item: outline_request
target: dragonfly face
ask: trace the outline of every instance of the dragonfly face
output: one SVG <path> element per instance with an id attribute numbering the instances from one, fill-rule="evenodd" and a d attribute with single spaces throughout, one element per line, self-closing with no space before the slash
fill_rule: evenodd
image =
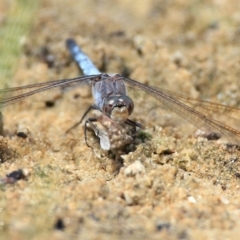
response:
<path id="1" fill-rule="evenodd" d="M 133 111 L 134 107 L 134 103 L 133 103 L 132 99 L 127 96 L 121 95 L 113 95 L 111 96 L 110 96 L 104 100 L 103 108 L 102 109 L 103 113 L 110 117 L 112 120 L 120 124 L 125 122 L 129 116 L 130 116 Z"/>

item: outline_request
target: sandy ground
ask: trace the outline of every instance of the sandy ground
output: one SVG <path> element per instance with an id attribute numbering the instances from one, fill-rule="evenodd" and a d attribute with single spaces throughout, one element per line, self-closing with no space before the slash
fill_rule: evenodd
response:
<path id="1" fill-rule="evenodd" d="M 26 178 L 13 184 L 2 184 L 0 192 L 0 239 L 239 239 L 240 229 L 240 179 L 239 150 L 225 147 L 220 141 L 212 141 L 194 136 L 196 129 L 178 118 L 169 111 L 163 112 L 150 97 L 134 93 L 135 110 L 132 119 L 141 123 L 145 127 L 143 135 L 122 154 L 122 160 L 116 159 L 115 154 L 103 152 L 91 133 L 89 139 L 94 148 L 88 148 L 85 143 L 82 125 L 66 135 L 65 131 L 80 119 L 84 112 L 92 102 L 91 93 L 86 89 L 76 89 L 63 95 L 50 91 L 43 95 L 5 108 L 3 112 L 4 122 L 4 136 L 0 140 L 0 155 L 1 159 L 0 172 L 2 178 L 16 170 L 23 169 L 27 174 Z M 65 47 L 66 39 L 73 36 L 101 71 L 122 73 L 145 84 L 164 88 L 193 97 L 208 99 L 236 107 L 240 105 L 239 85 L 240 65 L 240 11 L 237 0 L 227 1 L 179 1 L 140 0 L 136 3 L 129 0 L 101 1 L 77 0 L 43 0 L 35 15 L 30 33 L 21 39 L 23 50 L 13 80 L 8 82 L 10 87 L 57 79 L 76 77 L 80 74 Z M 51 108 L 38 99 L 54 101 Z M 17 137 L 16 132 L 25 132 L 28 138 Z M 225 123 L 231 125 L 231 121 L 227 119 Z M 2 5 L 1 13 L 5 11 Z"/>

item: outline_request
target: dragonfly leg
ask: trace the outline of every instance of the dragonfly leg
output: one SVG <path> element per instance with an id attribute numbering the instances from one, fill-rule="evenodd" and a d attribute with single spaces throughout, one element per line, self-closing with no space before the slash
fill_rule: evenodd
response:
<path id="1" fill-rule="evenodd" d="M 132 120 L 128 119 L 127 119 L 125 123 L 130 126 L 132 126 L 134 130 L 133 135 L 133 136 L 137 136 L 135 135 L 143 128 L 141 124 Z"/>
<path id="2" fill-rule="evenodd" d="M 99 108 L 95 105 L 91 105 L 85 112 L 81 118 L 80 121 L 79 121 L 73 125 L 73 126 L 68 129 L 67 129 L 65 133 L 68 134 L 69 132 L 80 124 L 81 124 L 83 120 L 90 111 L 96 109 L 94 110 L 99 110 Z"/>

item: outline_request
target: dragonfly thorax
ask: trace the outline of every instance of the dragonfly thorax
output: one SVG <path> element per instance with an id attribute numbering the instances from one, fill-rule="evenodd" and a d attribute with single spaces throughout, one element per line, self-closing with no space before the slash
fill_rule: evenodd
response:
<path id="1" fill-rule="evenodd" d="M 103 105 L 103 109 L 102 107 L 103 113 L 104 113 L 110 117 L 113 120 L 119 123 L 122 123 L 126 121 L 129 116 L 133 112 L 134 106 L 132 99 L 125 95 L 113 95 L 115 96 L 110 96 L 105 99 Z"/>

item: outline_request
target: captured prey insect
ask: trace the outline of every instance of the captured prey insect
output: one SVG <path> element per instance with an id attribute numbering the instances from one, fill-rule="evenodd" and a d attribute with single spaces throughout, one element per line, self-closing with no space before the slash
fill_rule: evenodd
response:
<path id="1" fill-rule="evenodd" d="M 80 121 L 69 130 L 78 125 L 92 109 L 99 111 L 94 118 L 89 118 L 85 123 L 85 141 L 86 139 L 86 126 L 87 124 L 94 130 L 96 135 L 100 138 L 100 144 L 103 149 L 107 150 L 119 148 L 132 142 L 135 134 L 142 126 L 138 123 L 129 119 L 134 108 L 134 104 L 131 98 L 127 96 L 126 85 L 134 89 L 142 91 L 156 99 L 163 105 L 177 114 L 181 117 L 197 127 L 202 128 L 203 126 L 217 134 L 215 136 L 225 136 L 231 143 L 240 144 L 240 131 L 237 130 L 219 121 L 212 118 L 212 115 L 217 114 L 240 116 L 240 109 L 206 101 L 199 101 L 180 94 L 154 87 L 151 87 L 119 74 L 113 74 L 101 73 L 95 66 L 89 58 L 80 48 L 73 39 L 67 40 L 67 46 L 72 56 L 82 70 L 84 76 L 68 79 L 57 80 L 0 90 L 0 94 L 4 94 L 9 95 L 0 101 L 0 108 L 14 103 L 36 94 L 55 88 L 64 88 L 76 86 L 78 87 L 86 83 L 91 85 L 92 89 L 92 93 L 95 104 L 90 106 Z M 104 129 L 98 129 L 92 122 L 100 122 Z M 20 90 L 25 90 L 25 93 L 18 95 L 13 94 Z M 132 131 L 127 130 L 130 127 Z"/>

